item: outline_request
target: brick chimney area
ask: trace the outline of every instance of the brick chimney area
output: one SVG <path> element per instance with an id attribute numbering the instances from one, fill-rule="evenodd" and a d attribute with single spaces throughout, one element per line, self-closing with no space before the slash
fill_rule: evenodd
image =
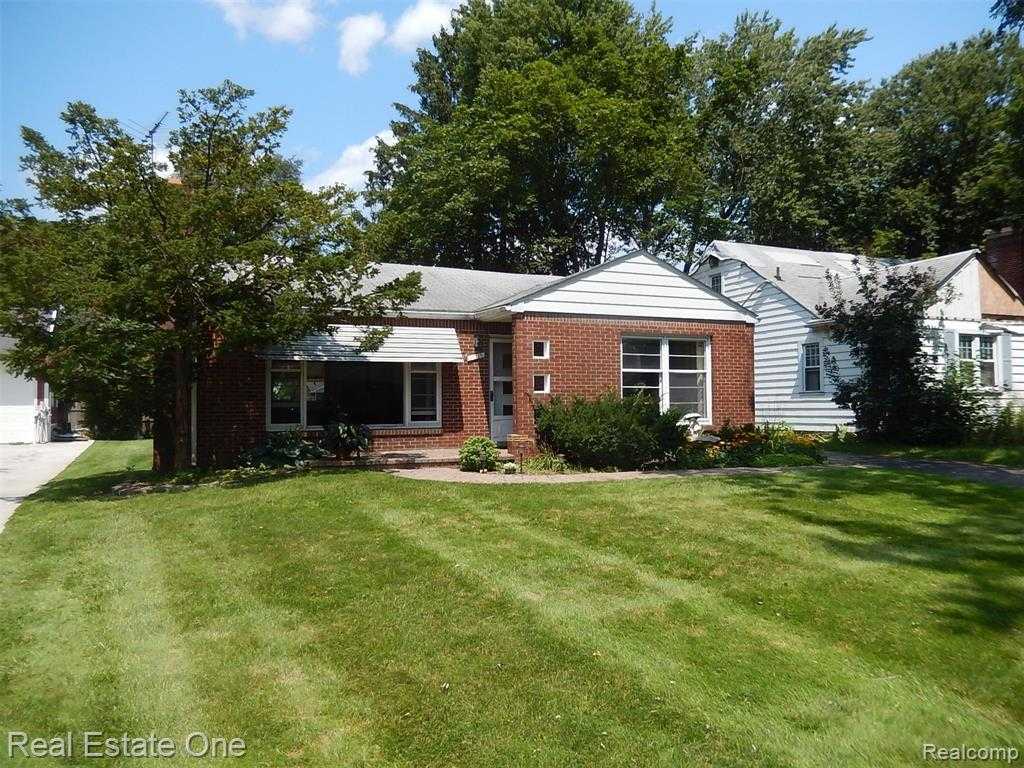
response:
<path id="1" fill-rule="evenodd" d="M 989 264 L 1020 294 L 1024 297 L 1024 228 L 1009 226 L 997 231 L 989 231 L 986 236 L 985 257 Z"/>

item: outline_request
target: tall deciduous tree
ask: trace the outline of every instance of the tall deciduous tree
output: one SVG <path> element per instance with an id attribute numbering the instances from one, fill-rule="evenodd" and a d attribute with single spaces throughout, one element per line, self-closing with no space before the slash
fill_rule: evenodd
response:
<path id="1" fill-rule="evenodd" d="M 823 248 L 844 244 L 843 211 L 849 207 L 853 133 L 851 127 L 857 105 L 865 91 L 864 84 L 847 78 L 856 47 L 866 39 L 864 30 L 831 28 L 801 40 L 793 30 L 784 30 L 780 21 L 765 15 L 741 14 L 731 32 L 705 42 L 695 54 L 695 101 L 703 184 L 702 191 L 685 217 L 689 226 L 688 250 L 691 254 L 716 237 L 796 247 Z"/>
<path id="2" fill-rule="evenodd" d="M 1013 145 L 1020 142 L 1019 126 L 1015 127 L 1008 106 L 1019 102 L 1024 61 L 1018 37 L 983 32 L 958 44 L 948 45 L 914 60 L 872 92 L 859 114 L 860 133 L 857 146 L 859 191 L 858 221 L 851 223 L 850 239 L 877 255 L 917 257 L 960 250 L 978 243 L 985 228 L 1020 205 L 1020 177 L 1012 169 Z"/>
<path id="3" fill-rule="evenodd" d="M 377 212 L 370 234 L 375 251 L 401 261 L 504 270 L 567 273 L 600 262 L 617 243 L 638 242 L 662 253 L 677 247 L 678 212 L 694 194 L 694 138 L 687 91 L 688 45 L 674 46 L 667 41 L 670 23 L 655 12 L 640 16 L 627 0 L 470 0 L 456 11 L 450 28 L 435 36 L 435 50 L 419 50 L 413 92 L 420 98 L 416 107 L 399 106 L 401 119 L 393 123 L 394 145 L 380 145 L 366 196 Z"/>
<path id="4" fill-rule="evenodd" d="M 75 392 L 74 375 L 126 377 L 136 390 L 152 379 L 155 469 L 167 471 L 185 466 L 189 391 L 197 363 L 228 350 L 255 347 L 321 329 L 340 314 L 363 316 L 398 308 L 416 296 L 418 277 L 394 282 L 367 294 L 359 286 L 374 267 L 360 247 L 361 229 L 353 194 L 339 185 L 311 193 L 298 181 L 298 166 L 278 152 L 291 111 L 281 106 L 254 113 L 247 108 L 253 92 L 227 81 L 218 87 L 180 92 L 177 128 L 170 133 L 169 154 L 174 173 L 154 160 L 150 141 L 137 139 L 85 103 L 72 103 L 62 114 L 70 143 L 60 150 L 33 129 L 22 129 L 27 151 L 22 164 L 42 203 L 58 214 L 60 222 L 44 227 L 10 206 L 5 213 L 2 272 L 19 276 L 0 288 L 0 331 L 18 340 L 7 361 L 20 371 L 59 380 L 54 383 Z M 58 311 L 52 331 L 39 319 L 52 308 Z"/>

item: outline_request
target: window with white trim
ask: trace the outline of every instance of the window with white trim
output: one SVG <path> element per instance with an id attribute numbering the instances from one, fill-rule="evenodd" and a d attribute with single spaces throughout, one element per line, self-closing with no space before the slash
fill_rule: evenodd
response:
<path id="1" fill-rule="evenodd" d="M 975 381 L 983 387 L 996 387 L 996 364 L 995 341 L 994 337 L 985 335 L 958 334 L 958 347 L 961 369 L 968 372 L 975 377 Z"/>
<path id="2" fill-rule="evenodd" d="M 268 380 L 268 397 L 269 401 L 268 416 L 271 426 L 297 426 L 302 424 L 302 363 L 298 361 L 284 360 L 275 360 L 270 362 Z"/>
<path id="3" fill-rule="evenodd" d="M 709 368 L 709 344 L 703 339 L 637 338 L 623 338 L 621 349 L 621 388 L 623 397 L 646 395 L 656 399 L 663 411 L 673 408 L 685 413 L 700 413 L 705 419 L 710 416 L 709 402 L 711 398 Z"/>
<path id="4" fill-rule="evenodd" d="M 821 374 L 821 346 L 819 342 L 802 344 L 803 354 L 803 391 L 808 392 L 820 392 L 822 379 Z"/>
<path id="5" fill-rule="evenodd" d="M 550 393 L 550 374 L 535 374 L 533 377 L 533 393 L 538 394 L 546 394 Z"/>
<path id="6" fill-rule="evenodd" d="M 533 359 L 549 359 L 550 355 L 550 341 L 546 340 L 536 340 L 532 342 L 533 354 Z"/>
<path id="7" fill-rule="evenodd" d="M 441 381 L 439 363 L 364 362 L 329 362 L 273 360 L 269 362 L 267 378 L 268 428 L 281 429 L 299 426 L 311 429 L 321 429 L 328 421 L 340 418 L 378 427 L 440 426 Z"/>
<path id="8" fill-rule="evenodd" d="M 712 290 L 720 294 L 722 293 L 722 276 L 720 273 L 710 274 L 710 286 Z"/>

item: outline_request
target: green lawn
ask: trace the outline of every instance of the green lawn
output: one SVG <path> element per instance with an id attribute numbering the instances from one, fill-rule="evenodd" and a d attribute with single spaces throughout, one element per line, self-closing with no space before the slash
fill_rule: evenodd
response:
<path id="1" fill-rule="evenodd" d="M 689 478 L 577 485 L 492 486 L 427 483 L 367 472 L 309 474 L 235 488 L 213 487 L 120 499 L 98 493 L 128 469 L 144 467 L 146 443 L 101 443 L 15 514 L 0 538 L 0 728 L 45 735 L 92 730 L 180 738 L 192 730 L 245 738 L 248 754 L 226 765 L 299 766 L 822 766 L 919 764 L 922 744 L 1024 745 L 1024 492 L 907 473 L 822 469 L 767 476 Z M 15 765 L 84 764 L 26 758 Z M 157 761 L 160 766 L 197 765 L 185 758 Z M 89 766 L 146 762 L 87 760 Z"/>
<path id="2" fill-rule="evenodd" d="M 827 450 L 900 458 L 927 459 L 962 461 L 1018 467 L 1024 467 L 1024 446 L 1016 445 L 997 446 L 975 445 L 948 447 L 911 447 L 851 440 L 840 443 L 831 441 L 824 446 Z"/>

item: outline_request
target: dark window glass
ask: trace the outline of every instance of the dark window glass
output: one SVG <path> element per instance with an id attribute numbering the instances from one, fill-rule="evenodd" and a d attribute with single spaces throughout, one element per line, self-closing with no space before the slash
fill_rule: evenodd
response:
<path id="1" fill-rule="evenodd" d="M 289 361 L 272 361 L 270 373 L 270 422 L 275 425 L 298 424 L 301 418 L 300 409 L 301 363 Z"/>
<path id="2" fill-rule="evenodd" d="M 438 420 L 437 405 L 437 368 L 435 364 L 412 364 L 410 374 L 411 398 L 411 422 L 433 422 Z"/>
<path id="3" fill-rule="evenodd" d="M 326 364 L 321 362 L 306 362 L 306 425 L 312 427 L 323 427 L 327 419 L 326 406 Z"/>
<path id="4" fill-rule="evenodd" d="M 382 363 L 343 362 L 330 364 L 327 369 L 327 390 L 329 398 L 335 403 L 339 412 L 357 423 L 387 425 L 404 423 L 404 368 L 402 363 Z"/>
<path id="5" fill-rule="evenodd" d="M 533 341 L 533 357 L 538 358 L 548 358 L 548 349 L 547 351 L 548 343 L 545 341 Z"/>

